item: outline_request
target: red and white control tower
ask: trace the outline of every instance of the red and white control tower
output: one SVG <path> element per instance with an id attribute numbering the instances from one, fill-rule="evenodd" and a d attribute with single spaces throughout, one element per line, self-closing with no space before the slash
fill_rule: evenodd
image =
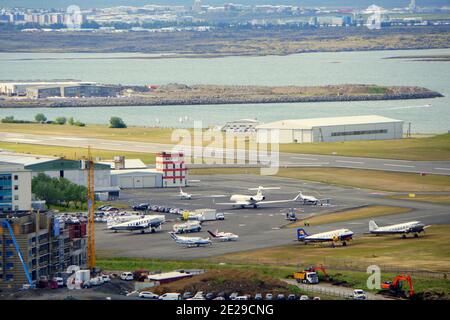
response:
<path id="1" fill-rule="evenodd" d="M 181 187 L 186 186 L 187 182 L 187 169 L 185 165 L 184 157 L 184 153 L 175 153 L 163 152 L 156 155 L 156 171 L 163 173 L 163 187 Z"/>

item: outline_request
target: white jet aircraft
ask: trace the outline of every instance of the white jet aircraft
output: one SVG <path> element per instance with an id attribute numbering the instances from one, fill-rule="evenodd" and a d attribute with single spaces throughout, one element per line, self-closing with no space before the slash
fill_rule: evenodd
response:
<path id="1" fill-rule="evenodd" d="M 280 189 L 279 187 L 274 187 L 266 188 L 262 186 L 257 187 L 259 188 L 251 188 L 248 190 L 257 190 L 256 195 L 245 195 L 235 194 L 230 197 L 230 203 L 216 203 L 219 205 L 231 205 L 234 207 L 239 207 L 244 208 L 248 206 L 253 206 L 251 207 L 256 208 L 262 204 L 267 204 L 284 203 L 297 201 L 300 195 L 299 193 L 295 198 L 286 200 L 282 200 L 264 201 L 266 198 L 261 191 L 265 190 L 269 190 Z"/>
<path id="2" fill-rule="evenodd" d="M 191 194 L 184 192 L 183 191 L 181 187 L 180 190 L 179 195 L 181 199 L 187 200 L 191 200 L 192 198 L 192 194 Z"/>
<path id="3" fill-rule="evenodd" d="M 304 195 L 300 190 L 298 201 L 302 202 L 305 205 L 321 205 L 328 204 L 329 200 L 330 200 L 329 198 L 323 199 L 319 199 L 313 196 L 309 195 Z"/>
<path id="4" fill-rule="evenodd" d="M 373 219 L 369 223 L 369 232 L 376 235 L 391 234 L 402 234 L 402 238 L 406 238 L 407 233 L 414 233 L 414 237 L 418 238 L 418 233 L 426 231 L 424 230 L 430 226 L 426 226 L 419 221 L 412 221 L 404 223 L 387 226 L 379 227 Z"/>
<path id="5" fill-rule="evenodd" d="M 124 230 L 127 231 L 135 231 L 139 230 L 141 233 L 145 233 L 145 229 L 150 229 L 153 234 L 159 226 L 159 229 L 165 221 L 165 215 L 152 215 L 137 219 L 110 225 L 107 228 L 116 232 Z"/>
<path id="6" fill-rule="evenodd" d="M 353 232 L 348 229 L 341 229 L 320 233 L 309 235 L 302 227 L 297 230 L 297 240 L 305 243 L 305 245 L 310 242 L 331 242 L 333 247 L 335 247 L 335 243 L 341 241 L 343 246 L 347 246 L 347 241 L 352 240 Z"/>
<path id="7" fill-rule="evenodd" d="M 239 238 L 239 236 L 235 234 L 228 232 L 220 232 L 217 230 L 214 232 L 207 230 L 208 233 L 214 238 L 220 241 L 224 241 L 222 242 L 229 241 L 237 241 Z"/>
<path id="8" fill-rule="evenodd" d="M 173 240 L 178 244 L 183 245 L 187 247 L 197 247 L 209 245 L 213 245 L 210 239 L 209 238 L 193 237 L 179 236 L 177 235 L 173 232 L 169 232 L 170 235 Z"/>

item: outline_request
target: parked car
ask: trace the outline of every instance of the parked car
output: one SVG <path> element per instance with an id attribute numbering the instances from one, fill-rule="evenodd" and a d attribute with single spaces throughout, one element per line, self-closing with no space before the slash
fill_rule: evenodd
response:
<path id="1" fill-rule="evenodd" d="M 321 300 L 321 298 L 317 296 L 312 299 L 313 300 Z"/>
<path id="2" fill-rule="evenodd" d="M 224 300 L 226 299 L 222 296 L 219 296 L 213 299 L 214 300 Z"/>
<path id="3" fill-rule="evenodd" d="M 239 296 L 235 297 L 234 301 L 235 300 L 248 300 L 248 296 L 246 295 L 242 295 L 244 296 Z"/>
<path id="4" fill-rule="evenodd" d="M 182 300 L 183 299 L 185 300 L 193 297 L 193 294 L 190 292 L 184 292 L 182 296 Z"/>
<path id="5" fill-rule="evenodd" d="M 273 299 L 273 295 L 271 293 L 267 293 L 265 297 L 265 300 L 272 300 Z"/>
<path id="6" fill-rule="evenodd" d="M 219 220 L 225 220 L 225 216 L 224 213 L 219 212 L 217 213 L 216 214 L 216 219 Z"/>
<path id="7" fill-rule="evenodd" d="M 278 294 L 277 296 L 277 300 L 285 300 L 285 295 L 283 294 Z"/>
<path id="8" fill-rule="evenodd" d="M 214 293 L 207 293 L 205 296 L 206 300 L 210 300 L 214 299 L 215 296 Z"/>
<path id="9" fill-rule="evenodd" d="M 120 278 L 121 280 L 130 281 L 134 280 L 133 273 L 129 272 L 123 272 L 120 276 Z"/>
<path id="10" fill-rule="evenodd" d="M 235 300 L 236 297 L 240 295 L 239 294 L 238 292 L 234 292 L 230 294 L 229 299 L 231 300 Z"/>
<path id="11" fill-rule="evenodd" d="M 108 275 L 103 274 L 102 276 L 101 274 L 101 277 L 104 283 L 105 282 L 110 282 L 111 280 L 110 276 Z"/>
<path id="12" fill-rule="evenodd" d="M 309 297 L 306 295 L 301 295 L 300 298 L 300 300 L 309 300 Z"/>
<path id="13" fill-rule="evenodd" d="M 289 294 L 287 300 L 291 300 L 292 302 L 292 300 L 296 300 L 296 295 L 294 294 Z"/>
<path id="14" fill-rule="evenodd" d="M 54 277 L 53 280 L 54 281 L 57 283 L 58 287 L 64 287 L 65 283 L 64 285 L 64 279 L 61 277 Z"/>
<path id="15" fill-rule="evenodd" d="M 367 298 L 367 296 L 364 290 L 360 289 L 356 289 L 353 291 L 352 298 L 355 300 L 366 300 Z"/>
<path id="16" fill-rule="evenodd" d="M 153 293 L 148 291 L 144 291 L 139 293 L 139 297 L 142 298 L 148 299 L 157 300 L 159 299 L 159 295 Z"/>
<path id="17" fill-rule="evenodd" d="M 256 293 L 258 294 L 255 294 L 254 300 L 262 300 L 263 298 L 261 293 Z"/>
<path id="18" fill-rule="evenodd" d="M 194 298 L 201 298 L 199 297 L 204 298 L 204 292 L 202 291 L 197 292 L 194 296 Z"/>
<path id="19" fill-rule="evenodd" d="M 160 296 L 159 295 L 159 300 L 181 300 L 181 294 L 179 293 L 166 293 Z"/>
<path id="20" fill-rule="evenodd" d="M 153 211 L 157 211 L 158 210 L 158 206 L 157 205 L 153 205 L 152 207 L 151 205 L 151 210 Z"/>
<path id="21" fill-rule="evenodd" d="M 143 203 L 136 205 L 132 206 L 132 209 L 138 211 L 144 211 L 148 210 L 148 209 L 150 205 L 149 203 Z"/>

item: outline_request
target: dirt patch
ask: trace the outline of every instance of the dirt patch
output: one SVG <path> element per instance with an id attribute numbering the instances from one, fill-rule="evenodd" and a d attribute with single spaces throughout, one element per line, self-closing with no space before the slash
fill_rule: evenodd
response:
<path id="1" fill-rule="evenodd" d="M 217 293 L 224 292 L 227 296 L 233 292 L 238 292 L 241 294 L 249 294 L 253 295 L 257 293 L 268 293 L 277 294 L 281 293 L 286 294 L 291 293 L 286 283 L 268 276 L 262 275 L 254 271 L 231 270 L 212 270 L 200 275 L 178 281 L 151 289 L 154 293 L 160 294 L 170 292 L 192 292 L 194 293 L 199 291 Z"/>

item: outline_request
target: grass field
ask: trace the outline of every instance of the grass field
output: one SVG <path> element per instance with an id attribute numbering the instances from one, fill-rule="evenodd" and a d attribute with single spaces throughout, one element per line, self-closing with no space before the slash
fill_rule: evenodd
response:
<path id="1" fill-rule="evenodd" d="M 415 160 L 450 160 L 450 134 L 444 134 L 431 137 L 419 138 L 407 138 L 399 140 L 359 141 L 336 142 L 330 143 L 325 142 L 321 143 L 289 144 L 284 144 L 280 145 L 280 152 L 330 155 L 334 155 L 392 159 Z"/>
<path id="2" fill-rule="evenodd" d="M 315 154 L 366 157 L 394 159 L 415 160 L 450 160 L 450 134 L 443 134 L 430 137 L 412 138 L 396 140 L 362 141 L 355 141 L 326 143 L 280 144 L 280 152 Z M 112 129 L 105 125 L 92 125 L 90 124 L 85 127 L 79 127 L 67 125 L 32 124 L 2 124 L 0 131 L 7 132 L 50 135 L 61 136 L 92 137 L 104 139 L 174 144 L 178 142 L 171 142 L 172 129 L 151 128 L 139 127 L 131 127 L 123 129 Z M 203 144 L 208 145 L 209 141 Z"/>
<path id="3" fill-rule="evenodd" d="M 450 194 L 446 195 L 438 194 L 417 194 L 413 197 L 409 197 L 408 195 L 399 195 L 389 196 L 389 198 L 396 199 L 408 200 L 413 201 L 426 202 L 443 204 L 450 205 Z"/>
<path id="4" fill-rule="evenodd" d="M 304 168 L 280 168 L 277 176 L 282 177 L 303 180 L 322 182 L 329 184 L 340 185 L 377 190 L 400 192 L 417 191 L 428 192 L 446 192 L 450 191 L 450 176 L 430 175 L 420 176 L 419 174 L 391 172 L 385 171 L 338 168 Z M 190 174 L 206 175 L 213 174 L 259 174 L 259 169 L 255 168 L 218 168 L 216 169 L 194 169 L 190 170 Z"/>
<path id="5" fill-rule="evenodd" d="M 396 214 L 405 213 L 411 211 L 411 209 L 402 207 L 388 206 L 375 205 L 373 206 L 369 206 L 357 208 L 349 210 L 339 211 L 323 215 L 302 218 L 301 213 L 299 218 L 303 220 L 287 225 L 287 226 L 292 228 L 304 226 L 305 221 L 310 225 L 319 225 L 339 222 L 365 218 L 370 218 L 380 216 Z"/>
<path id="6" fill-rule="evenodd" d="M 64 157 L 68 159 L 79 159 L 83 157 L 87 157 L 87 148 L 78 148 L 54 146 L 47 146 L 31 144 L 23 144 L 4 142 L 0 142 L 0 149 L 3 149 L 15 152 L 49 156 Z M 124 155 L 126 158 L 131 159 L 135 158 L 140 159 L 147 164 L 154 164 L 155 160 L 155 155 L 150 153 L 128 152 L 104 150 L 100 149 L 91 149 L 91 153 L 94 158 L 99 157 L 106 160 L 109 160 L 118 155 Z"/>
<path id="7" fill-rule="evenodd" d="M 331 266 L 367 266 L 373 264 L 381 266 L 399 266 L 412 269 L 425 269 L 435 271 L 450 272 L 450 225 L 437 225 L 429 227 L 426 233 L 417 238 L 408 237 L 407 239 L 402 239 L 398 236 L 386 236 L 382 237 L 370 236 L 357 237 L 346 247 L 341 247 L 332 248 L 328 245 L 305 245 L 301 243 L 277 247 L 228 254 L 214 258 L 213 261 L 228 263 L 238 263 L 243 261 L 260 265 L 281 265 L 285 266 L 322 263 Z"/>

